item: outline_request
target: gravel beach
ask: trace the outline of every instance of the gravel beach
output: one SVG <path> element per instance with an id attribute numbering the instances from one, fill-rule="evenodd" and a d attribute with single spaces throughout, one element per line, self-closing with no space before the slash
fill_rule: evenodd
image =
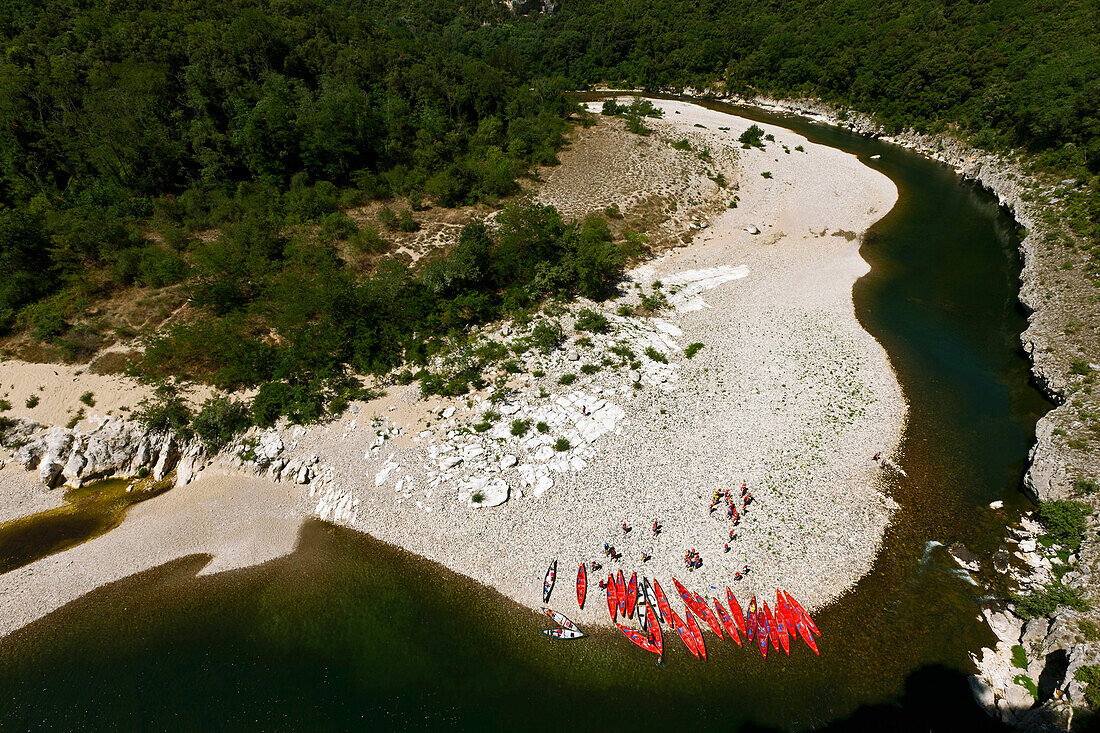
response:
<path id="1" fill-rule="evenodd" d="M 0 577 L 1 635 L 106 582 L 192 552 L 213 553 L 212 571 L 251 564 L 292 550 L 301 518 L 311 513 L 438 561 L 531 607 L 541 606 L 541 581 L 549 560 L 559 560 L 559 582 L 551 603 L 581 623 L 607 623 L 606 610 L 591 573 L 588 604 L 578 613 L 572 585 L 578 563 L 597 560 L 608 570 L 636 571 L 670 584 L 672 574 L 698 592 L 731 584 L 739 597 L 785 589 L 812 609 L 834 600 L 871 569 L 891 514 L 890 482 L 904 479 L 872 462 L 875 452 L 891 456 L 905 427 L 906 406 L 883 348 L 858 325 L 852 302 L 852 283 L 869 269 L 858 253 L 861 232 L 888 212 L 898 197 L 893 183 L 852 156 L 764 124 L 764 148 L 743 149 L 737 139 L 751 122 L 687 103 L 660 101 L 664 119 L 647 119 L 649 151 L 624 150 L 621 162 L 601 153 L 608 170 L 597 177 L 616 184 L 568 210 L 571 217 L 617 204 L 629 218 L 630 207 L 664 207 L 668 240 L 691 241 L 632 271 L 621 298 L 601 304 L 582 304 L 550 317 L 563 327 L 567 340 L 551 353 L 519 348 L 507 376 L 507 388 L 491 403 L 488 391 L 455 399 L 421 398 L 416 384 L 397 388 L 325 425 L 267 431 L 255 436 L 255 460 L 235 475 L 223 457 L 190 484 L 134 507 L 121 526 L 100 538 Z M 736 497 L 745 482 L 755 497 L 731 542 L 724 505 L 708 513 L 711 492 L 731 489 Z M 551 204 L 573 193 L 567 173 L 554 173 L 536 195 Z M 483 336 L 510 347 L 530 332 L 530 325 L 501 324 Z M 575 329 L 574 318 L 582 306 L 602 314 L 607 324 L 594 332 Z M 562 172 L 585 153 L 583 138 L 562 154 Z M 682 556 L 694 547 L 703 557 L 703 567 L 687 573 Z M 662 299 L 668 306 L 644 317 L 636 309 Z M 623 554 L 618 563 L 603 557 L 604 541 Z M 691 146 L 671 156 L 665 148 L 682 139 Z M 734 583 L 733 572 L 748 565 L 748 578 Z M 656 518 L 664 527 L 657 538 L 648 529 Z"/>

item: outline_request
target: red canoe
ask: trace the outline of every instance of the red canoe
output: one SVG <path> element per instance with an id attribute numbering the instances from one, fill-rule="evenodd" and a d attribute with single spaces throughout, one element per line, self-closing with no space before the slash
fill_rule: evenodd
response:
<path id="1" fill-rule="evenodd" d="M 797 614 L 803 617 L 809 629 L 814 635 L 819 636 L 821 635 L 818 629 L 809 615 L 797 600 L 796 600 L 788 593 L 784 592 L 785 597 Z"/>
<path id="2" fill-rule="evenodd" d="M 755 596 L 753 596 L 748 607 L 747 626 L 747 631 L 746 638 L 752 640 L 758 628 L 756 617 L 756 601 Z"/>
<path id="3" fill-rule="evenodd" d="M 633 617 L 637 598 L 637 578 L 636 573 L 633 573 L 626 589 L 626 600 L 625 615 L 628 619 Z"/>
<path id="4" fill-rule="evenodd" d="M 730 614 L 734 622 L 741 633 L 747 637 L 746 624 L 740 605 L 729 587 L 727 585 L 727 601 Z"/>
<path id="5" fill-rule="evenodd" d="M 673 626 L 691 653 L 698 658 L 700 656 L 695 644 L 693 637 L 680 618 L 670 608 L 669 615 Z"/>
<path id="6" fill-rule="evenodd" d="M 685 622 L 696 644 L 696 647 L 702 659 L 706 660 L 707 656 L 706 652 L 705 643 L 700 629 L 690 609 L 685 609 Z"/>
<path id="7" fill-rule="evenodd" d="M 739 646 L 743 646 L 736 627 L 730 617 L 720 603 L 716 597 L 712 599 L 722 625 L 725 629 L 729 637 L 736 642 Z"/>
<path id="8" fill-rule="evenodd" d="M 766 601 L 763 603 L 764 611 L 768 626 L 768 637 L 773 649 L 778 651 L 779 647 L 779 637 L 778 628 L 773 614 Z"/>
<path id="9" fill-rule="evenodd" d="M 656 613 L 652 605 L 646 604 L 646 611 L 647 623 L 649 630 L 649 641 L 657 648 L 659 653 L 663 655 L 663 637 Z"/>
<path id="10" fill-rule="evenodd" d="M 775 614 L 775 619 L 778 630 L 779 644 L 787 656 L 790 656 L 788 624 L 786 608 L 778 589 L 776 596 L 777 596 Z"/>
<path id="11" fill-rule="evenodd" d="M 607 580 L 606 592 L 609 614 L 613 621 L 617 618 L 618 602 L 615 583 L 612 575 L 610 573 Z"/>
<path id="12" fill-rule="evenodd" d="M 756 625 L 756 633 L 757 641 L 761 654 L 765 660 L 768 652 L 768 637 L 769 635 L 766 618 L 762 611 L 757 611 L 753 613 Z"/>
<path id="13" fill-rule="evenodd" d="M 695 592 L 693 596 L 696 602 L 696 607 L 701 609 L 704 612 L 698 614 L 703 618 L 714 633 L 721 639 L 723 638 L 721 627 L 713 611 L 711 611 L 704 598 Z"/>
<path id="14" fill-rule="evenodd" d="M 811 649 L 816 655 L 819 655 L 819 651 L 815 642 L 804 620 L 804 618 L 800 617 L 795 625 L 795 627 L 803 640 Z"/>
<path id="15" fill-rule="evenodd" d="M 673 577 L 673 581 L 679 595 L 687 607 L 699 615 L 703 615 L 698 609 L 694 598 L 678 580 Z"/>
<path id="16" fill-rule="evenodd" d="M 671 617 L 672 611 L 666 597 L 657 580 L 653 580 L 653 584 L 654 592 L 662 620 L 667 624 L 671 624 Z"/>
<path id="17" fill-rule="evenodd" d="M 587 584 L 587 574 L 585 565 L 582 562 L 579 567 L 576 584 L 578 604 L 579 608 L 583 609 L 586 598 Z"/>
<path id="18" fill-rule="evenodd" d="M 626 618 L 626 586 L 624 576 L 621 568 L 616 575 L 616 590 L 619 606 L 618 605 L 619 614 Z"/>
<path id="19" fill-rule="evenodd" d="M 647 651 L 657 654 L 661 653 L 659 649 L 654 645 L 642 634 L 638 631 L 624 626 L 616 622 L 616 626 L 623 632 L 625 636 L 638 646 Z"/>

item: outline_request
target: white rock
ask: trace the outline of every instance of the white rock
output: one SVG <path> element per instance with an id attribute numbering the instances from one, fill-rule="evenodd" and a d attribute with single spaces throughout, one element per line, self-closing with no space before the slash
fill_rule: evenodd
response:
<path id="1" fill-rule="evenodd" d="M 502 469 L 506 469 L 516 465 L 519 462 L 516 456 L 508 454 L 501 459 L 499 464 Z"/>

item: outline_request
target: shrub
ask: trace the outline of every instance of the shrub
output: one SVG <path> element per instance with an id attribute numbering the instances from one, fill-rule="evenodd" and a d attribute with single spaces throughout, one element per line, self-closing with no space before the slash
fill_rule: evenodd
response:
<path id="1" fill-rule="evenodd" d="M 581 366 L 580 370 L 583 374 L 587 375 L 591 375 L 596 373 L 601 370 L 599 365 L 588 363 Z"/>
<path id="2" fill-rule="evenodd" d="M 380 254 L 386 252 L 390 249 L 391 244 L 381 236 L 375 227 L 367 225 L 359 229 L 349 237 L 348 242 L 354 249 L 360 252 L 370 254 Z"/>
<path id="3" fill-rule="evenodd" d="M 764 136 L 764 130 L 754 123 L 739 136 L 738 141 L 742 143 L 743 148 L 748 148 L 755 147 L 764 148 L 762 139 Z"/>
<path id="4" fill-rule="evenodd" d="M 492 426 L 491 422 L 483 421 L 482 422 L 475 424 L 474 427 L 475 430 L 480 433 L 488 431 Z"/>
<path id="5" fill-rule="evenodd" d="M 1086 359 L 1077 359 L 1072 362 L 1070 370 L 1071 373 L 1077 375 L 1086 375 L 1086 376 L 1092 372 L 1092 367 Z"/>
<path id="6" fill-rule="evenodd" d="M 7 399 L 0 398 L 0 412 L 3 412 L 11 410 L 12 406 L 10 401 L 6 400 Z"/>
<path id="7" fill-rule="evenodd" d="M 554 449 L 559 452 L 563 452 L 569 450 L 572 446 L 570 442 L 567 438 L 561 437 L 555 441 L 554 445 Z"/>
<path id="8" fill-rule="evenodd" d="M 704 347 L 704 343 L 696 342 L 687 346 L 684 353 L 686 358 L 691 359 Z"/>
<path id="9" fill-rule="evenodd" d="M 690 143 L 687 139 L 682 139 L 682 140 L 672 143 L 672 147 L 677 150 L 684 151 L 689 151 L 693 148 Z"/>
<path id="10" fill-rule="evenodd" d="M 530 420 L 517 419 L 512 421 L 510 432 L 512 436 L 520 437 L 525 436 L 530 427 Z"/>
<path id="11" fill-rule="evenodd" d="M 213 397 L 206 400 L 198 413 L 194 416 L 191 426 L 194 432 L 211 452 L 217 452 L 230 442 L 236 435 L 248 429 L 252 423 L 248 408 L 244 403 L 224 397 Z"/>
<path id="12" fill-rule="evenodd" d="M 1039 507 L 1039 520 L 1046 530 L 1044 537 L 1052 543 L 1057 544 L 1071 551 L 1075 551 L 1079 549 L 1085 533 L 1086 525 L 1086 518 L 1089 512 L 1089 506 L 1080 502 L 1061 500 L 1043 502 Z"/>
<path id="13" fill-rule="evenodd" d="M 571 385 L 576 381 L 577 377 L 575 374 L 569 373 L 568 374 L 564 374 L 558 379 L 559 383 L 563 385 Z"/>
<path id="14" fill-rule="evenodd" d="M 1087 665 L 1079 667 L 1075 672 L 1074 675 L 1075 680 L 1085 685 L 1085 697 L 1088 704 L 1093 710 L 1100 710 L 1100 665 Z"/>
<path id="15" fill-rule="evenodd" d="M 773 178 L 773 174 L 769 171 L 765 171 L 760 174 L 763 178 L 767 179 L 771 179 Z"/>
<path id="16" fill-rule="evenodd" d="M 1079 629 L 1087 641 L 1096 641 L 1100 640 L 1100 627 L 1096 622 L 1086 619 L 1079 620 Z"/>
<path id="17" fill-rule="evenodd" d="M 359 227 L 353 219 L 342 212 L 333 212 L 323 216 L 321 220 L 321 232 L 326 238 L 337 240 L 345 240 L 354 234 L 359 231 Z"/>
<path id="18" fill-rule="evenodd" d="M 35 407 L 39 404 L 40 400 L 39 395 L 30 395 L 26 400 L 25 404 L 26 408 L 31 409 Z"/>
<path id="19" fill-rule="evenodd" d="M 652 346 L 647 346 L 644 353 L 647 357 L 653 361 L 667 364 L 667 357 Z"/>
<path id="20" fill-rule="evenodd" d="M 547 423 L 543 421 L 539 421 L 536 425 L 537 432 L 545 434 L 549 431 L 549 427 Z"/>
<path id="21" fill-rule="evenodd" d="M 471 501 L 475 503 L 481 503 L 485 501 L 485 496 L 484 492 L 479 489 L 474 491 L 471 495 Z"/>
<path id="22" fill-rule="evenodd" d="M 163 383 L 157 386 L 152 397 L 141 401 L 134 416 L 155 432 L 173 432 L 183 436 L 190 435 L 191 412 L 175 386 L 169 383 Z"/>
<path id="23" fill-rule="evenodd" d="M 602 313 L 589 309 L 583 309 L 578 312 L 575 324 L 575 329 L 597 333 L 606 333 L 609 328 L 609 320 Z"/>
<path id="24" fill-rule="evenodd" d="M 539 323 L 533 328 L 531 336 L 532 344 L 544 353 L 548 353 L 552 351 L 560 345 L 564 337 L 560 325 L 555 322 L 550 322 L 544 321 Z"/>
<path id="25" fill-rule="evenodd" d="M 1059 607 L 1064 606 L 1079 611 L 1086 611 L 1089 607 L 1080 590 L 1067 586 L 1056 580 L 1048 586 L 1034 590 L 1026 595 L 1014 595 L 1011 600 L 1016 606 L 1015 613 L 1022 618 L 1029 619 L 1052 615 Z"/>
<path id="26" fill-rule="evenodd" d="M 96 403 L 94 393 L 90 391 L 85 391 L 78 400 L 89 407 L 94 407 Z"/>
<path id="27" fill-rule="evenodd" d="M 1095 480 L 1079 478 L 1074 481 L 1074 489 L 1081 494 L 1090 495 L 1097 492 L 1100 487 Z"/>
<path id="28" fill-rule="evenodd" d="M 1025 669 L 1028 667 L 1028 662 L 1025 649 L 1022 645 L 1016 645 L 1011 648 L 1013 665 L 1018 668 Z"/>

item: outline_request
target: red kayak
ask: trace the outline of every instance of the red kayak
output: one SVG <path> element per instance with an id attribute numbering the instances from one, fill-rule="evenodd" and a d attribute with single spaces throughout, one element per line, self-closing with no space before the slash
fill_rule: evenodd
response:
<path id="1" fill-rule="evenodd" d="M 653 580 L 653 586 L 654 592 L 662 620 L 667 624 L 671 623 L 671 617 L 672 611 L 666 597 L 657 580 Z"/>
<path id="2" fill-rule="evenodd" d="M 636 573 L 633 573 L 626 589 L 626 600 L 625 615 L 628 619 L 633 617 L 637 598 L 637 578 Z"/>
<path id="3" fill-rule="evenodd" d="M 705 612 L 698 614 L 703 618 L 714 633 L 721 639 L 724 637 L 720 626 L 718 620 L 715 615 L 710 609 L 703 597 L 696 593 L 692 595 L 696 601 L 696 607 L 701 609 Z"/>
<path id="4" fill-rule="evenodd" d="M 699 615 L 704 615 L 698 610 L 696 602 L 692 595 L 690 594 L 678 580 L 673 577 L 674 584 L 681 598 L 687 607 Z"/>
<path id="5" fill-rule="evenodd" d="M 616 591 L 619 605 L 618 608 L 619 614 L 625 618 L 626 616 L 626 586 L 624 576 L 621 568 L 616 575 Z"/>
<path id="6" fill-rule="evenodd" d="M 763 605 L 768 627 L 768 637 L 773 649 L 778 651 L 779 647 L 779 636 L 777 624 L 772 612 L 765 600 Z"/>
<path id="7" fill-rule="evenodd" d="M 785 597 L 797 614 L 801 616 L 805 621 L 809 629 L 814 635 L 819 636 L 821 635 L 818 629 L 812 619 L 799 602 L 798 602 L 788 593 L 784 592 Z"/>
<path id="8" fill-rule="evenodd" d="M 795 625 L 795 628 L 803 640 L 811 649 L 816 655 L 820 655 L 818 649 L 813 637 L 809 631 L 807 625 L 802 617 L 799 617 Z"/>
<path id="9" fill-rule="evenodd" d="M 712 599 L 722 625 L 725 629 L 729 637 L 736 642 L 739 646 L 743 646 L 736 627 L 731 619 L 716 597 Z"/>
<path id="10" fill-rule="evenodd" d="M 579 567 L 576 584 L 578 604 L 579 608 L 583 609 L 586 598 L 587 584 L 587 574 L 585 565 L 582 562 Z"/>
<path id="11" fill-rule="evenodd" d="M 757 611 L 753 614 L 755 619 L 757 643 L 764 659 L 766 659 L 768 651 L 768 637 L 769 635 L 766 618 L 762 611 Z"/>
<path id="12" fill-rule="evenodd" d="M 649 640 L 658 650 L 658 654 L 663 654 L 663 639 L 661 629 L 655 612 L 652 605 L 646 604 L 646 611 L 647 623 L 649 630 Z"/>
<path id="13" fill-rule="evenodd" d="M 702 659 L 706 660 L 707 656 L 704 640 L 700 629 L 690 609 L 685 609 L 685 622 L 696 644 L 696 647 Z"/>
<path id="14" fill-rule="evenodd" d="M 748 638 L 745 621 L 741 608 L 737 600 L 731 590 L 727 586 L 727 599 L 730 613 L 738 629 Z"/>
<path id="15" fill-rule="evenodd" d="M 670 608 L 669 615 L 673 626 L 691 653 L 698 658 L 700 656 L 691 633 L 685 626 L 682 620 Z"/>
<path id="16" fill-rule="evenodd" d="M 618 602 L 615 583 L 612 575 L 610 573 L 607 580 L 606 590 L 608 609 L 612 620 L 615 621 L 617 616 Z"/>
<path id="17" fill-rule="evenodd" d="M 746 638 L 753 639 L 758 627 L 756 616 L 756 601 L 755 596 L 753 596 L 748 607 L 747 626 L 747 631 Z"/>
<path id="18" fill-rule="evenodd" d="M 661 653 L 659 649 L 648 640 L 645 635 L 634 629 L 629 628 L 617 623 L 616 625 L 624 634 L 631 641 L 643 649 L 659 655 Z"/>
<path id="19" fill-rule="evenodd" d="M 779 644 L 787 656 L 790 656 L 789 643 L 789 637 L 787 615 L 785 605 L 778 590 L 776 596 L 777 596 L 775 614 L 775 619 L 778 630 Z"/>

